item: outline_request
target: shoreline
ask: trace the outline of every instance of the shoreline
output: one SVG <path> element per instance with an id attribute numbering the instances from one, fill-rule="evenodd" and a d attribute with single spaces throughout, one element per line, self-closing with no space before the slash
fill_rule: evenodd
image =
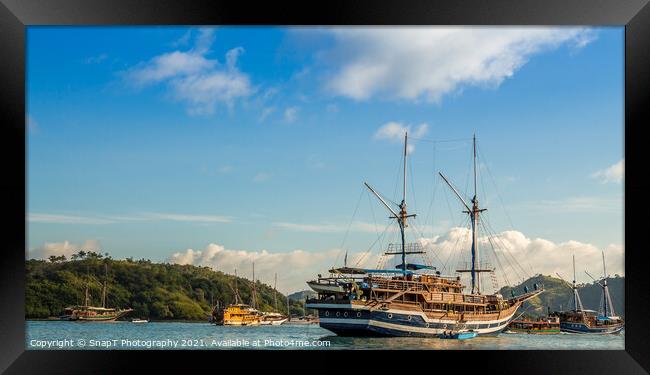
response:
<path id="1" fill-rule="evenodd" d="M 206 320 L 149 320 L 149 323 L 155 322 L 156 323 L 211 323 Z M 42 321 L 59 322 L 65 322 L 65 320 L 61 320 L 57 318 L 25 318 L 25 322 L 33 321 L 44 322 Z M 117 320 L 116 322 L 124 322 L 131 323 L 131 320 Z M 74 323 L 94 323 L 92 322 L 71 322 Z M 106 322 L 93 322 L 96 323 L 108 323 Z"/>

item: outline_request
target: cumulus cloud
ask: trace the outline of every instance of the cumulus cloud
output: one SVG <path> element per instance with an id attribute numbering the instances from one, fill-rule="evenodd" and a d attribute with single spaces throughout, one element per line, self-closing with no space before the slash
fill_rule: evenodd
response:
<path id="1" fill-rule="evenodd" d="M 482 262 L 488 262 L 492 267 L 496 267 L 497 287 L 520 283 L 522 279 L 539 273 L 554 276 L 558 273 L 568 280 L 572 280 L 572 255 L 576 256 L 577 282 L 592 282 L 584 272 L 586 270 L 594 276 L 602 276 L 602 264 L 601 251 L 604 250 L 609 275 L 624 275 L 624 247 L 619 244 L 611 244 L 602 249 L 592 244 L 577 241 L 555 242 L 540 238 L 531 238 L 518 231 L 505 231 L 489 239 L 483 236 L 479 238 L 479 248 Z M 256 277 L 270 284 L 277 272 L 279 291 L 290 292 L 307 289 L 305 282 L 312 279 L 319 273 L 325 275 L 332 266 L 342 266 L 344 250 L 334 249 L 319 252 L 299 250 L 280 252 L 235 250 L 227 249 L 220 245 L 212 243 L 202 250 L 188 249 L 174 253 L 167 260 L 172 263 L 207 266 L 231 274 L 237 269 L 240 276 L 250 277 L 253 262 L 255 262 Z M 455 275 L 455 270 L 466 265 L 463 263 L 469 260 L 471 233 L 469 229 L 456 227 L 448 230 L 442 235 L 418 240 L 428 252 L 429 261 L 446 275 Z M 347 265 L 374 268 L 380 261 L 387 266 L 397 265 L 400 259 L 381 259 L 377 250 L 369 253 L 349 252 Z M 484 276 L 483 291 L 492 292 L 493 283 Z M 326 233 L 340 230 L 333 226 L 325 229 Z M 323 228 L 312 228 L 307 226 L 300 229 L 323 231 Z M 495 244 L 496 250 L 492 251 L 490 241 Z M 466 276 L 463 281 L 468 282 Z"/>
<path id="2" fill-rule="evenodd" d="M 226 53 L 225 63 L 206 57 L 214 40 L 214 29 L 199 29 L 193 48 L 186 51 L 177 50 L 156 56 L 146 62 L 141 63 L 124 72 L 124 77 L 128 82 L 137 86 L 143 86 L 161 83 L 166 84 L 171 91 L 173 97 L 188 104 L 188 113 L 193 114 L 209 114 L 213 113 L 218 103 L 224 104 L 230 108 L 234 105 L 235 101 L 250 96 L 254 91 L 249 76 L 241 72 L 237 67 L 237 60 L 244 51 L 242 47 L 233 48 Z"/>
<path id="3" fill-rule="evenodd" d="M 305 282 L 316 277 L 318 272 L 326 274 L 339 250 L 332 250 L 321 252 L 311 252 L 300 250 L 296 250 L 285 252 L 269 252 L 265 250 L 258 251 L 232 250 L 211 242 L 204 250 L 196 250 L 190 249 L 172 254 L 167 261 L 171 263 L 207 266 L 231 274 L 236 270 L 239 276 L 251 279 L 252 265 L 255 261 L 255 275 L 257 279 L 272 286 L 275 273 L 278 273 L 278 290 L 285 293 L 308 289 Z"/>
<path id="4" fill-rule="evenodd" d="M 327 30 L 335 39 L 334 48 L 325 54 L 328 64 L 335 67 L 327 82 L 327 86 L 333 93 L 358 100 L 365 100 L 376 96 L 391 99 L 423 100 L 431 102 L 439 101 L 443 95 L 457 91 L 467 86 L 496 87 L 522 67 L 534 54 L 566 45 L 580 49 L 596 38 L 591 30 L 583 28 L 541 28 L 537 27 L 515 28 L 437 27 L 404 27 L 400 28 L 339 28 Z"/>
<path id="5" fill-rule="evenodd" d="M 502 232 L 493 237 L 481 236 L 479 240 L 479 250 L 481 262 L 489 262 L 490 266 L 499 268 L 496 273 L 499 286 L 519 283 L 521 279 L 539 273 L 556 277 L 557 272 L 569 281 L 573 279 L 572 262 L 572 255 L 576 256 L 576 274 L 578 282 L 591 282 L 590 278 L 584 273 L 585 269 L 594 276 L 602 275 L 602 259 L 601 250 L 605 252 L 608 273 L 613 276 L 615 274 L 624 275 L 624 247 L 619 244 L 610 244 L 603 249 L 591 244 L 573 240 L 559 243 L 540 238 L 531 238 L 518 231 L 511 230 Z M 471 242 L 471 231 L 467 228 L 452 228 L 443 235 L 421 240 L 424 247 L 434 252 L 438 258 L 448 262 L 445 272 L 453 272 L 458 267 L 464 267 L 469 260 L 469 250 Z M 492 287 L 490 282 L 486 287 Z"/>
<path id="6" fill-rule="evenodd" d="M 67 241 L 57 243 L 55 242 L 46 242 L 40 247 L 29 249 L 27 256 L 28 259 L 47 259 L 51 256 L 59 256 L 64 255 L 69 259 L 74 254 L 82 250 L 87 251 L 101 252 L 102 250 L 101 244 L 96 240 L 87 240 L 81 244 L 74 244 Z"/>
<path id="7" fill-rule="evenodd" d="M 624 170 L 624 161 L 623 159 L 618 162 L 602 170 L 597 171 L 592 174 L 592 178 L 598 178 L 602 184 L 609 183 L 621 183 L 623 178 Z"/>
<path id="8" fill-rule="evenodd" d="M 403 142 L 405 133 L 408 132 L 412 137 L 419 138 L 425 135 L 428 130 L 428 124 L 423 123 L 415 127 L 398 122 L 388 122 L 383 125 L 374 133 L 373 138 L 376 140 L 387 140 L 395 143 L 399 143 Z M 406 149 L 409 153 L 414 151 L 415 146 L 411 142 Z"/>

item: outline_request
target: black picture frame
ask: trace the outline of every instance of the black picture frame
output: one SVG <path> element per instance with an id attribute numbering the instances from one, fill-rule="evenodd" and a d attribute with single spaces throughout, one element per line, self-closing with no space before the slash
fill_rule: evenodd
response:
<path id="1" fill-rule="evenodd" d="M 648 293 L 650 289 L 644 258 L 647 247 L 643 238 L 650 222 L 644 208 L 650 185 L 643 177 L 648 170 L 644 155 L 647 148 L 644 129 L 648 122 L 647 110 L 650 83 L 650 7 L 647 0 L 457 0 L 441 2 L 428 0 L 354 1 L 313 1 L 297 3 L 214 1 L 150 0 L 129 2 L 124 0 L 0 0 L 0 104 L 2 120 L 1 155 L 3 176 L 0 185 L 4 199 L 3 239 L 7 240 L 0 265 L 0 370 L 9 373 L 113 373 L 134 367 L 138 364 L 163 364 L 168 371 L 187 371 L 188 365 L 201 365 L 213 370 L 240 367 L 249 371 L 254 364 L 262 371 L 271 368 L 282 371 L 311 371 L 315 369 L 338 371 L 374 371 L 389 363 L 406 367 L 411 371 L 450 371 L 449 365 L 457 364 L 461 371 L 470 369 L 469 362 L 480 364 L 487 370 L 503 373 L 551 374 L 570 373 L 616 373 L 621 374 L 648 373 L 650 358 L 647 354 L 650 345 L 649 322 L 645 314 L 650 308 Z M 26 207 L 25 58 L 25 28 L 32 25 L 128 25 L 219 25 L 223 24 L 270 25 L 607 25 L 625 26 L 625 249 L 625 293 L 626 327 L 625 350 L 600 351 L 495 351 L 432 351 L 386 354 L 325 351 L 301 351 L 299 357 L 288 351 L 243 352 L 207 351 L 25 351 L 24 287 L 25 279 L 26 223 L 23 219 Z"/>

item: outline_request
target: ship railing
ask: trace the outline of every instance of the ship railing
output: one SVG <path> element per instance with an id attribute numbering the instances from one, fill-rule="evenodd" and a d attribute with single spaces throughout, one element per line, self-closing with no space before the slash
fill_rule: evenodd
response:
<path id="1" fill-rule="evenodd" d="M 376 278 L 372 276 L 368 278 L 368 282 L 373 288 L 380 289 L 386 289 L 404 291 L 402 290 L 423 291 L 429 291 L 424 284 L 420 282 L 404 280 L 393 280 L 382 278 Z"/>

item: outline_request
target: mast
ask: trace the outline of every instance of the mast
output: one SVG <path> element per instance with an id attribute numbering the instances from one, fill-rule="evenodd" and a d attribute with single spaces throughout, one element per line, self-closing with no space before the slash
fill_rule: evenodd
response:
<path id="1" fill-rule="evenodd" d="M 277 302 L 277 273 L 275 273 L 274 290 L 274 305 L 276 313 L 278 311 Z"/>
<path id="2" fill-rule="evenodd" d="M 471 294 L 481 294 L 480 275 L 481 272 L 489 272 L 492 270 L 480 269 L 478 245 L 478 226 L 479 214 L 487 209 L 483 208 L 479 208 L 477 192 L 477 174 L 476 161 L 477 157 L 476 150 L 476 137 L 474 133 L 473 140 L 473 170 L 474 192 L 473 198 L 471 199 L 472 207 L 469 206 L 458 192 L 443 174 L 439 172 L 439 174 L 456 195 L 461 201 L 467 210 L 462 212 L 470 214 L 472 234 L 471 257 L 471 266 L 470 270 L 457 270 L 457 272 L 471 272 Z"/>
<path id="3" fill-rule="evenodd" d="M 471 214 L 472 222 L 472 273 L 472 289 L 474 294 L 474 278 L 476 282 L 476 290 L 479 295 L 481 290 L 480 283 L 480 273 L 475 272 L 480 265 L 479 261 L 478 240 L 478 220 L 479 214 L 477 194 L 476 152 L 476 137 L 474 133 L 473 138 L 473 159 L 474 195 L 472 199 L 472 216 Z"/>
<path id="4" fill-rule="evenodd" d="M 402 248 L 401 259 L 402 257 L 402 267 L 403 275 L 406 276 L 406 270 L 407 270 L 405 258 L 406 254 L 405 243 L 405 235 L 404 230 L 407 226 L 406 219 L 407 215 L 406 210 L 406 186 L 407 164 L 407 148 L 408 132 L 405 132 L 404 153 L 404 160 L 403 183 L 403 197 L 402 201 L 400 205 L 400 220 L 399 218 L 401 236 Z"/>
<path id="5" fill-rule="evenodd" d="M 107 263 L 105 263 L 105 278 L 103 286 L 102 295 L 102 307 L 105 308 L 106 308 L 106 302 L 107 284 L 108 278 L 107 267 Z"/>
<path id="6" fill-rule="evenodd" d="M 369 189 L 392 214 L 389 218 L 396 219 L 400 228 L 401 240 L 401 252 L 386 252 L 385 255 L 395 255 L 400 254 L 402 261 L 401 267 L 403 276 L 406 277 L 407 273 L 406 260 L 405 261 L 406 254 L 419 254 L 423 252 L 419 251 L 406 251 L 405 234 L 404 230 L 408 225 L 406 221 L 408 217 L 415 217 L 415 214 L 407 214 L 406 207 L 406 186 L 407 164 L 408 136 L 406 131 L 405 136 L 404 148 L 403 179 L 403 198 L 401 202 L 398 206 L 400 210 L 398 214 L 381 196 L 381 195 L 374 190 L 367 182 L 364 182 L 365 186 Z"/>
<path id="7" fill-rule="evenodd" d="M 608 289 L 607 280 L 608 274 L 607 276 L 604 255 L 604 251 L 602 251 L 603 267 L 604 274 L 603 277 L 603 289 L 604 297 L 603 295 L 604 312 L 604 316 L 615 316 L 615 311 L 614 313 L 613 305 L 610 294 Z"/>
<path id="8" fill-rule="evenodd" d="M 85 295 L 84 306 L 89 306 L 89 284 L 90 280 L 89 269 L 89 265 L 87 268 L 87 274 L 85 290 Z"/>
<path id="9" fill-rule="evenodd" d="M 573 282 L 574 304 L 574 311 L 580 311 L 584 317 L 584 311 L 582 304 L 577 288 L 576 282 L 575 261 L 575 255 L 573 255 L 573 269 L 574 275 Z"/>
<path id="10" fill-rule="evenodd" d="M 240 302 L 240 298 L 238 293 L 237 276 L 237 270 L 235 269 L 235 304 L 239 304 Z"/>
<path id="11" fill-rule="evenodd" d="M 252 301 L 252 307 L 255 308 L 256 308 L 256 289 L 255 280 L 254 267 L 254 263 L 253 261 L 252 268 L 253 266 L 252 271 L 253 286 Z"/>

